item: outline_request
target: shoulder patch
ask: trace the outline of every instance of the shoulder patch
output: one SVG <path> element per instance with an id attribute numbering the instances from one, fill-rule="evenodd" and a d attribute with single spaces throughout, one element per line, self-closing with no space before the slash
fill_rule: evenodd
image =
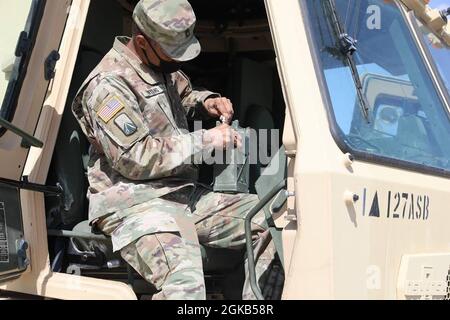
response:
<path id="1" fill-rule="evenodd" d="M 109 99 L 101 106 L 97 112 L 98 117 L 101 119 L 106 123 L 108 123 L 116 115 L 125 108 L 125 106 L 121 99 L 116 96 L 113 96 Z"/>
<path id="2" fill-rule="evenodd" d="M 114 121 L 115 125 L 128 137 L 134 134 L 138 130 L 137 126 L 130 118 L 127 114 L 123 113 L 118 116 Z"/>

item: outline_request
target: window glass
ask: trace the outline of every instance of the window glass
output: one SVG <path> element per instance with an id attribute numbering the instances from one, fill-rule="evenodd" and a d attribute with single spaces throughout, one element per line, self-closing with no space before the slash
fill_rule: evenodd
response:
<path id="1" fill-rule="evenodd" d="M 5 116 L 8 110 L 5 109 L 12 107 L 5 98 L 7 94 L 11 94 L 14 88 L 15 82 L 17 80 L 21 70 L 21 57 L 16 57 L 15 52 L 19 37 L 22 31 L 26 30 L 27 26 L 27 22 L 33 0 L 16 0 L 12 1 L 8 0 L 0 0 L 0 104 L 0 115 Z"/>
<path id="2" fill-rule="evenodd" d="M 450 123 L 448 113 L 439 95 L 404 17 L 395 1 L 375 0 L 306 0 L 311 24 L 310 29 L 313 35 L 331 102 L 337 129 L 348 149 L 366 155 L 371 159 L 380 158 L 400 161 L 442 170 L 450 170 Z M 357 50 L 353 57 L 358 74 L 353 78 L 349 63 L 337 44 L 336 25 L 330 17 L 329 3 L 334 3 L 341 26 L 348 35 L 357 40 Z M 362 85 L 361 91 L 367 102 L 369 117 L 365 119 L 354 78 L 359 78 Z"/>
<path id="3" fill-rule="evenodd" d="M 426 43 L 433 58 L 436 64 L 437 68 L 441 75 L 448 91 L 450 94 L 450 48 L 444 43 L 435 35 L 431 32 L 429 28 L 424 25 L 418 20 L 417 20 L 420 30 L 424 37 L 425 43 Z"/>

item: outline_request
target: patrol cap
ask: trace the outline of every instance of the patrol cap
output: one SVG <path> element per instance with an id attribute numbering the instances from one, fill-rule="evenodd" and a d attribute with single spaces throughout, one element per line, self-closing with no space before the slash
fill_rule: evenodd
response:
<path id="1" fill-rule="evenodd" d="M 168 56 L 177 61 L 188 61 L 193 59 L 199 55 L 201 51 L 201 46 L 194 34 L 194 30 L 196 21 L 196 17 L 192 7 L 188 1 L 184 0 L 141 0 L 136 6 L 133 15 L 133 20 L 141 31 L 147 36 L 158 43 Z"/>

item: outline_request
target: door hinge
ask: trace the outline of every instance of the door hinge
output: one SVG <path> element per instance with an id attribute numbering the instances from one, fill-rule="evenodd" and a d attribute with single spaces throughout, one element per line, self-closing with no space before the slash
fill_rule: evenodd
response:
<path id="1" fill-rule="evenodd" d="M 45 62 L 45 79 L 48 81 L 54 78 L 55 74 L 55 69 L 57 61 L 61 60 L 60 59 L 60 55 L 58 51 L 54 50 L 49 54 Z"/>

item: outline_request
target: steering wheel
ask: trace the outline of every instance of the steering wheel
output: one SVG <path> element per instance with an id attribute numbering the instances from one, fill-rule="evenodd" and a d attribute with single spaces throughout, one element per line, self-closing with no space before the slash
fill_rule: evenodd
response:
<path id="1" fill-rule="evenodd" d="M 368 147 L 378 153 L 381 153 L 381 149 L 377 146 L 365 140 L 359 136 L 352 134 L 350 134 L 346 136 L 351 145 L 359 149 L 366 150 L 368 149 Z"/>

